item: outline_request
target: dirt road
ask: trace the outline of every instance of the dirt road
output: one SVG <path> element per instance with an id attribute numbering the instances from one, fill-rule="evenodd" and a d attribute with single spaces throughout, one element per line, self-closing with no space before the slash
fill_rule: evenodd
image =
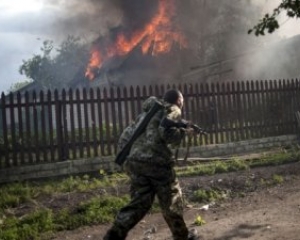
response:
<path id="1" fill-rule="evenodd" d="M 186 207 L 184 216 L 188 226 L 197 230 L 202 239 L 207 240 L 237 240 L 241 239 L 256 240 L 300 240 L 300 163 L 294 163 L 282 166 L 260 168 L 247 171 L 216 175 L 209 177 L 198 177 L 181 179 L 181 184 L 184 192 L 191 186 L 205 187 L 218 184 L 221 189 L 225 188 L 237 194 L 231 194 L 231 197 L 216 203 L 215 205 L 210 206 L 208 210 L 200 210 L 201 205 L 194 205 Z M 130 240 L 137 240 L 150 239 L 163 240 L 172 239 L 169 230 L 160 213 L 148 215 L 131 231 L 127 239 Z M 86 227 L 78 229 L 74 231 L 57 233 L 56 240 L 66 239 L 75 240 L 102 239 L 103 235 L 109 226 L 105 225 Z M 202 226 L 194 226 L 194 220 L 198 214 L 207 222 Z M 275 175 L 282 177 L 283 183 L 273 181 Z M 240 190 L 243 190 L 242 195 Z"/>

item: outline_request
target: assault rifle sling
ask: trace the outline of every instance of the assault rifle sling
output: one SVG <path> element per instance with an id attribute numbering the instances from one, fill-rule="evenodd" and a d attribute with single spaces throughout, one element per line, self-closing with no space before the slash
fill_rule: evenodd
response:
<path id="1" fill-rule="evenodd" d="M 129 155 L 131 148 L 136 139 L 143 133 L 147 126 L 150 121 L 155 114 L 156 113 L 161 109 L 164 107 L 163 104 L 158 101 L 155 101 L 154 105 L 151 108 L 147 113 L 145 116 L 138 125 L 133 134 L 126 145 L 123 148 L 117 155 L 115 160 L 115 164 L 116 163 L 121 166 L 125 161 L 127 156 Z"/>

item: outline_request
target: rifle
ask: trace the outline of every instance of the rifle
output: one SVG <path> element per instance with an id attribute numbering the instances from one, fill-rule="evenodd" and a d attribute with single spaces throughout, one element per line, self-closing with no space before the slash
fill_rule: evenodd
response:
<path id="1" fill-rule="evenodd" d="M 129 155 L 131 148 L 136 139 L 143 133 L 146 128 L 148 124 L 152 118 L 159 110 L 164 108 L 163 104 L 156 100 L 154 104 L 144 117 L 138 125 L 135 130 L 133 134 L 130 138 L 128 142 L 117 155 L 115 161 L 118 165 L 122 166 L 122 165 L 125 161 L 127 156 Z"/>
<path id="2" fill-rule="evenodd" d="M 162 126 L 166 129 L 173 127 L 186 129 L 190 127 L 191 128 L 198 134 L 208 135 L 207 134 L 207 132 L 197 125 L 189 122 L 188 121 L 183 119 L 179 121 L 174 121 L 167 118 L 164 118 L 161 122 L 161 126 Z M 184 158 L 184 162 L 186 162 L 189 154 L 189 149 L 190 147 L 188 143 L 186 153 Z M 175 158 L 177 162 L 178 157 L 179 149 L 178 147 L 175 153 Z"/>
<path id="3" fill-rule="evenodd" d="M 167 129 L 173 127 L 186 129 L 190 127 L 191 128 L 198 134 L 202 134 L 207 135 L 207 132 L 197 125 L 192 123 L 190 123 L 186 120 L 183 119 L 177 122 L 169 119 L 168 118 L 164 118 L 161 123 L 161 127 L 162 126 Z"/>

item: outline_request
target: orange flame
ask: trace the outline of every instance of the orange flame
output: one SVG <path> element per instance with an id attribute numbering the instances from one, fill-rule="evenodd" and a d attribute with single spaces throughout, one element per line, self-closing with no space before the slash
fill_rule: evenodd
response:
<path id="1" fill-rule="evenodd" d="M 118 36 L 114 44 L 110 45 L 106 50 L 105 54 L 98 49 L 92 49 L 91 53 L 91 57 L 86 71 L 86 77 L 92 80 L 95 78 L 95 70 L 100 69 L 102 65 L 105 60 L 114 56 L 122 56 L 127 54 L 130 52 L 138 45 L 140 46 L 143 54 L 151 54 L 155 56 L 157 55 L 166 53 L 170 51 L 174 42 L 177 42 L 182 48 L 187 46 L 186 42 L 185 37 L 181 35 L 179 31 L 174 30 L 172 19 L 175 15 L 175 7 L 174 0 L 159 0 L 158 10 L 150 22 L 145 25 L 141 30 L 135 32 L 128 38 L 122 33 Z"/>
<path id="2" fill-rule="evenodd" d="M 85 76 L 89 79 L 91 79 L 91 80 L 95 78 L 95 74 L 94 69 L 99 68 L 102 64 L 102 57 L 100 51 L 96 50 L 92 51 L 92 52 L 89 64 L 86 70 Z"/>

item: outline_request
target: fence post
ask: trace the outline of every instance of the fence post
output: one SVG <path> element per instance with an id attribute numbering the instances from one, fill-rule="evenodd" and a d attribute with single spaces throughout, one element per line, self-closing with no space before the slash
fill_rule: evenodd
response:
<path id="1" fill-rule="evenodd" d="M 67 116 L 66 95 L 66 91 L 67 90 L 63 89 L 62 94 L 62 101 L 60 101 L 61 109 L 61 118 L 62 126 L 61 130 L 62 134 L 62 138 L 63 158 L 64 160 L 69 159 L 69 144 L 68 131 Z"/>
<path id="2" fill-rule="evenodd" d="M 63 132 L 62 113 L 62 104 L 58 97 L 58 92 L 56 89 L 54 94 L 55 96 L 55 105 L 56 119 L 56 123 L 57 141 L 57 146 L 58 156 L 59 160 L 65 160 L 66 158 L 64 153 L 64 149 Z"/>
<path id="3" fill-rule="evenodd" d="M 3 136 L 3 140 L 4 148 L 2 150 L 4 151 L 3 155 L 5 159 L 5 167 L 8 167 L 9 165 L 9 159 L 8 136 L 7 126 L 6 115 L 6 106 L 5 95 L 3 92 L 1 95 L 1 112 L 2 118 Z"/>

